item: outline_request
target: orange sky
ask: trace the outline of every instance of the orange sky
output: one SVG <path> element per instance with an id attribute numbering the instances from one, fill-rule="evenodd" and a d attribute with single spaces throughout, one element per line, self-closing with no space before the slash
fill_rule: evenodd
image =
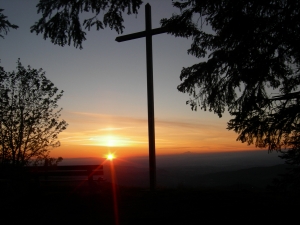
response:
<path id="1" fill-rule="evenodd" d="M 61 147 L 53 150 L 51 154 L 54 157 L 60 156 L 65 157 L 101 157 L 110 152 L 114 152 L 119 156 L 136 156 L 148 154 L 148 143 L 147 118 L 139 118 L 77 112 L 65 112 L 64 117 L 70 124 L 68 128 L 59 135 L 59 139 L 61 143 Z M 183 121 L 171 119 L 162 119 L 156 118 L 155 126 L 156 128 L 156 154 L 180 154 L 188 151 L 195 152 L 216 152 L 254 149 L 254 146 L 249 146 L 236 141 L 237 134 L 232 131 L 226 130 L 226 119 L 212 119 L 208 118 L 204 121 L 199 121 L 192 119 Z"/>

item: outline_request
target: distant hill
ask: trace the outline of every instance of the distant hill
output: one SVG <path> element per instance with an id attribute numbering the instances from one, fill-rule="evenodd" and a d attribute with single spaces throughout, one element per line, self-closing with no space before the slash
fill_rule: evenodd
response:
<path id="1" fill-rule="evenodd" d="M 180 187 L 235 187 L 260 188 L 266 188 L 268 184 L 272 184 L 273 179 L 279 174 L 283 174 L 286 170 L 286 165 L 282 164 L 268 167 L 257 167 L 235 170 L 228 170 L 231 168 L 222 168 L 227 171 L 221 172 L 213 172 L 221 168 L 207 167 L 195 167 L 182 169 L 169 167 L 169 168 L 157 169 L 157 182 L 158 186 L 175 188 Z M 116 166 L 115 169 L 117 183 L 120 185 L 132 187 L 147 187 L 149 184 L 149 176 L 148 169 L 144 168 L 139 168 L 131 166 Z M 104 174 L 108 181 L 111 181 L 111 172 L 108 167 L 104 169 Z"/>
<path id="2" fill-rule="evenodd" d="M 187 151 L 182 154 L 194 154 L 194 153 L 190 151 Z"/>
<path id="3" fill-rule="evenodd" d="M 200 153 L 186 152 L 181 154 L 161 155 L 156 155 L 156 163 L 158 168 L 170 167 L 203 166 L 212 166 L 216 167 L 233 166 L 242 168 L 246 168 L 264 166 L 270 166 L 279 164 L 283 163 L 283 160 L 279 158 L 277 152 L 268 153 L 268 150 L 258 150 L 256 151 L 247 151 L 231 152 L 209 153 Z M 148 156 L 140 156 L 136 157 L 124 157 L 120 159 L 118 158 L 114 160 L 114 165 L 126 166 L 130 166 L 143 167 L 148 168 L 149 160 Z M 66 158 L 60 163 L 61 165 L 88 164 L 101 164 L 106 160 L 103 158 L 89 157 L 91 158 Z"/>
<path id="4" fill-rule="evenodd" d="M 276 152 L 270 154 L 266 151 L 245 151 L 241 152 L 205 153 L 199 153 L 187 152 L 175 155 L 158 155 L 156 159 L 157 171 L 157 186 L 177 188 L 175 187 L 192 187 L 245 186 L 250 187 L 263 188 L 270 184 L 277 175 L 285 172 L 285 168 L 284 161 L 279 158 Z M 117 183 L 126 186 L 149 187 L 148 156 L 136 157 L 116 159 L 113 162 Z M 102 158 L 76 158 L 74 159 L 64 159 L 61 165 L 99 164 L 103 164 L 104 168 L 104 177 L 111 182 L 111 173 L 110 162 Z"/>
<path id="5" fill-rule="evenodd" d="M 278 177 L 278 175 L 286 172 L 286 165 L 284 164 L 274 166 L 266 167 L 257 167 L 232 171 L 212 173 L 208 174 L 191 177 L 186 181 L 189 185 L 194 186 L 204 186 L 215 187 L 222 186 L 220 187 L 229 186 L 239 186 L 258 188 L 265 188 L 272 183 L 274 178 Z"/>

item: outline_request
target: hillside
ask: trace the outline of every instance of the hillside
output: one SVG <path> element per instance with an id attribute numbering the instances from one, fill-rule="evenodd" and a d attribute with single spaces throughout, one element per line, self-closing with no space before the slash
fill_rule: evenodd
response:
<path id="1" fill-rule="evenodd" d="M 266 167 L 256 167 L 244 169 L 234 169 L 234 167 L 173 167 L 157 168 L 157 182 L 158 186 L 171 188 L 182 187 L 218 187 L 241 186 L 251 188 L 266 188 L 267 185 L 272 183 L 272 180 L 279 174 L 284 174 L 286 166 L 283 164 Z M 117 183 L 124 186 L 147 187 L 148 185 L 148 170 L 145 168 L 139 168 L 131 166 L 116 166 L 115 169 Z M 105 168 L 104 171 L 106 180 L 111 181 L 111 172 L 109 168 Z"/>

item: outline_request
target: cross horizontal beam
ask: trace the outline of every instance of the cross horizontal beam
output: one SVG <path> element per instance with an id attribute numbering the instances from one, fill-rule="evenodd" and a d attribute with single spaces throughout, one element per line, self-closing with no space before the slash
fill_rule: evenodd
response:
<path id="1" fill-rule="evenodd" d="M 145 29 L 144 31 L 126 35 L 117 37 L 115 40 L 118 42 L 121 42 L 146 37 L 146 55 L 147 77 L 147 88 L 148 110 L 148 126 L 149 148 L 149 166 L 150 186 L 150 190 L 154 192 L 156 185 L 156 171 L 155 138 L 155 129 L 154 108 L 153 73 L 153 65 L 152 42 L 152 36 L 158 34 L 166 33 L 170 30 L 169 27 L 163 27 L 152 29 L 151 20 L 151 7 L 148 2 L 145 6 Z"/>
<path id="2" fill-rule="evenodd" d="M 139 32 L 131 34 L 120 36 L 115 39 L 115 41 L 120 42 L 126 41 L 134 39 L 143 38 L 141 37 L 146 37 L 147 33 L 146 31 L 141 31 L 143 32 Z M 168 32 L 169 29 L 166 27 L 159 27 L 161 28 L 156 28 L 151 30 L 150 33 L 150 35 L 155 35 L 164 33 Z"/>

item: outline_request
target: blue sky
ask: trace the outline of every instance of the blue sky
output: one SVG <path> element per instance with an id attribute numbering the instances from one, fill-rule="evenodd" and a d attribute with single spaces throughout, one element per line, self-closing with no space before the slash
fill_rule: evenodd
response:
<path id="1" fill-rule="evenodd" d="M 16 69 L 16 59 L 20 58 L 23 66 L 29 65 L 34 68 L 43 68 L 47 76 L 60 90 L 64 90 L 64 95 L 58 104 L 63 108 L 62 118 L 69 123 L 68 129 L 59 135 L 62 145 L 59 149 L 53 151 L 54 155 L 81 156 L 94 156 L 95 152 L 102 154 L 107 151 L 107 147 L 113 147 L 121 155 L 126 154 L 147 155 L 147 106 L 145 38 L 119 43 L 114 40 L 119 35 L 108 28 L 99 31 L 93 30 L 87 32 L 87 39 L 83 44 L 83 50 L 76 49 L 73 45 L 62 47 L 52 44 L 49 39 L 44 40 L 42 36 L 30 32 L 30 27 L 39 17 L 35 5 L 39 2 L 35 0 L 22 1 L 18 0 L 0 0 L 0 6 L 10 22 L 19 26 L 18 30 L 11 30 L 5 38 L 0 40 L 0 53 L 1 65 L 7 72 Z M 206 151 L 225 151 L 255 148 L 235 141 L 237 136 L 233 131 L 226 130 L 226 123 L 230 118 L 227 113 L 220 119 L 216 114 L 200 111 L 191 111 L 190 106 L 186 105 L 189 96 L 178 91 L 176 86 L 180 84 L 179 74 L 182 68 L 202 61 L 186 53 L 191 43 L 189 39 L 178 38 L 165 34 L 153 36 L 154 95 L 155 101 L 156 137 L 157 154 L 180 153 L 187 151 L 199 152 Z M 178 11 L 172 7 L 171 0 L 152 0 L 148 1 L 152 7 L 152 28 L 160 27 L 160 19 L 169 17 Z M 140 8 L 138 16 L 124 14 L 125 28 L 123 35 L 145 30 L 144 3 Z M 132 150 L 131 146 L 135 146 L 136 150 Z"/>

